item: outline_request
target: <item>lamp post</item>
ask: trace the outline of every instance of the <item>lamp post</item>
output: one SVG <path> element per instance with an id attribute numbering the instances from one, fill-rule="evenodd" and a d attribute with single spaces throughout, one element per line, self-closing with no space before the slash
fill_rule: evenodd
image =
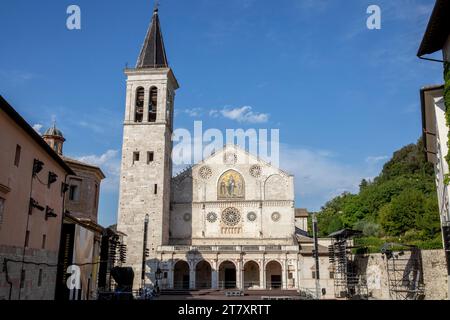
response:
<path id="1" fill-rule="evenodd" d="M 319 265 L 319 261 L 318 240 L 318 225 L 316 213 L 314 213 L 313 216 L 313 231 L 314 249 L 315 267 L 315 276 L 316 294 L 316 298 L 320 300 L 320 280 Z"/>
<path id="2" fill-rule="evenodd" d="M 147 250 L 147 236 L 148 230 L 149 216 L 150 215 L 146 214 L 144 222 L 144 232 L 143 247 L 142 266 L 141 279 L 142 283 L 141 285 L 143 290 L 145 287 L 145 267 L 147 255 L 148 255 Z"/>
<path id="3" fill-rule="evenodd" d="M 159 282 L 162 278 L 162 272 L 159 266 L 159 264 L 155 273 L 156 283 L 156 291 L 158 295 L 159 293 Z"/>

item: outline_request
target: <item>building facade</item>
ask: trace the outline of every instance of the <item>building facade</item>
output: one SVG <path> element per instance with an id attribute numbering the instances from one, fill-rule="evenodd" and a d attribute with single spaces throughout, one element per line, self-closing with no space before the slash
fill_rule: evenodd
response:
<path id="1" fill-rule="evenodd" d="M 101 240 L 104 228 L 97 224 L 99 199 L 101 181 L 106 177 L 99 167 L 76 160 L 63 155 L 63 145 L 66 140 L 61 132 L 54 123 L 42 136 L 45 141 L 64 161 L 76 174 L 67 176 L 65 198 L 65 207 L 61 240 L 61 245 L 59 253 L 59 263 L 57 281 L 57 299 L 86 300 L 96 299 L 97 295 Z M 68 288 L 66 282 L 70 274 L 66 272 L 68 267 L 75 265 L 80 268 L 80 279 L 79 288 Z"/>
<path id="2" fill-rule="evenodd" d="M 422 88 L 420 92 L 421 96 L 422 126 L 424 143 L 427 160 L 434 164 L 438 199 L 442 230 L 444 249 L 446 253 L 448 279 L 447 279 L 449 298 L 450 296 L 450 214 L 449 201 L 450 197 L 449 188 L 449 168 L 446 158 L 449 152 L 448 145 L 449 127 L 448 129 L 447 116 L 450 100 L 450 2 L 445 0 L 437 0 L 430 18 L 428 25 L 417 54 L 419 58 L 431 60 L 435 62 L 443 63 L 445 85 L 429 86 Z M 441 51 L 443 59 L 427 58 L 428 55 Z"/>
<path id="3" fill-rule="evenodd" d="M 127 77 L 126 98 L 118 218 L 118 230 L 126 234 L 126 242 L 128 250 L 127 264 L 132 266 L 135 272 L 135 289 L 151 284 L 170 289 L 221 289 L 228 288 L 251 289 L 287 289 L 313 288 L 315 271 L 312 253 L 313 243 L 302 228 L 307 226 L 307 210 L 295 210 L 294 193 L 294 177 L 233 145 L 228 145 L 217 151 L 208 158 L 172 178 L 172 140 L 175 91 L 178 87 L 178 83 L 167 61 L 158 13 L 156 8 L 135 68 L 124 70 Z M 328 272 L 328 261 L 325 247 L 320 247 L 321 261 L 324 268 L 322 285 L 333 295 L 332 272 Z"/>
<path id="4" fill-rule="evenodd" d="M 75 173 L 40 136 L 1 96 L 0 98 L 0 257 L 3 267 L 0 271 L 0 299 L 27 300 L 50 300 L 55 298 L 56 271 L 64 205 L 64 185 L 68 176 Z"/>

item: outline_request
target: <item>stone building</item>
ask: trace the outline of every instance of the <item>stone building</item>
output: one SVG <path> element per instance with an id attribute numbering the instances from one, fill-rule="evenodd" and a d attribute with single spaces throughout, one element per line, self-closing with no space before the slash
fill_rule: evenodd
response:
<path id="1" fill-rule="evenodd" d="M 422 121 L 423 139 L 427 160 L 434 165 L 436 177 L 436 183 L 443 237 L 444 248 L 446 253 L 448 293 L 450 292 L 450 193 L 446 179 L 449 173 L 449 169 L 448 164 L 445 158 L 448 154 L 449 150 L 448 145 L 448 138 L 449 130 L 447 120 L 449 94 L 447 87 L 449 86 L 450 70 L 450 2 L 445 0 L 437 0 L 430 18 L 417 55 L 421 58 L 428 59 L 427 55 L 433 54 L 440 51 L 442 55 L 442 60 L 438 59 L 430 59 L 434 62 L 442 62 L 445 70 L 445 77 L 446 85 L 435 85 L 423 87 L 420 92 L 421 101 Z"/>
<path id="2" fill-rule="evenodd" d="M 3 268 L 0 269 L 0 299 L 29 300 L 52 300 L 55 296 L 56 270 L 63 215 L 64 197 L 64 186 L 68 176 L 75 173 L 23 118 L 0 96 L 0 257 Z"/>
<path id="3" fill-rule="evenodd" d="M 60 253 L 60 266 L 58 270 L 57 299 L 66 299 L 87 300 L 96 298 L 97 288 L 101 241 L 103 227 L 97 224 L 99 199 L 101 181 L 106 177 L 100 168 L 63 155 L 63 145 L 66 140 L 61 132 L 54 123 L 42 136 L 49 146 L 59 155 L 75 174 L 67 176 L 67 191 L 65 195 L 65 206 Z M 80 281 L 81 289 L 70 291 L 65 284 L 68 276 L 66 272 L 68 265 L 80 265 L 81 277 Z"/>
<path id="4" fill-rule="evenodd" d="M 180 87 L 168 63 L 161 31 L 158 13 L 156 8 L 135 68 L 124 70 L 127 77 L 118 220 L 118 230 L 127 234 L 128 262 L 135 271 L 135 289 L 152 282 L 166 288 L 200 289 L 207 288 L 272 289 L 297 290 L 303 287 L 314 288 L 314 260 L 312 256 L 313 243 L 304 229 L 307 225 L 307 211 L 295 209 L 293 176 L 233 145 L 228 145 L 182 173 L 172 178 L 172 140 L 175 91 Z M 327 248 L 321 246 L 319 251 L 323 268 L 321 285 L 332 295 L 332 272 L 328 272 Z M 144 240 L 145 217 L 149 218 L 148 235 Z M 156 274 L 161 275 L 160 279 L 156 279 Z M 150 256 L 145 255 L 146 248 Z"/>

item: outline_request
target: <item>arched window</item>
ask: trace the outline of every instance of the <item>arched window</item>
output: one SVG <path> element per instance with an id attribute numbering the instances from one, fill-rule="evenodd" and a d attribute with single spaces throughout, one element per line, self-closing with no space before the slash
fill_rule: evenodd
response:
<path id="1" fill-rule="evenodd" d="M 158 89 L 156 87 L 152 87 L 150 90 L 149 108 L 149 112 L 148 116 L 149 122 L 156 122 L 157 112 L 158 93 Z"/>
<path id="2" fill-rule="evenodd" d="M 143 117 L 144 99 L 145 93 L 144 88 L 140 87 L 139 87 L 136 92 L 135 111 L 135 116 L 134 121 L 137 122 L 141 122 L 143 121 Z"/>

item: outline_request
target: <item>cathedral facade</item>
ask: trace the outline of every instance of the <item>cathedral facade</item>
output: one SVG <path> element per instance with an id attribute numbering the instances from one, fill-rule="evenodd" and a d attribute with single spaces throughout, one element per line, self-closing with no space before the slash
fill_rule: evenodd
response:
<path id="1" fill-rule="evenodd" d="M 167 289 L 287 289 L 314 288 L 315 271 L 312 253 L 313 243 L 305 231 L 307 224 L 307 210 L 295 209 L 293 176 L 234 145 L 228 145 L 192 167 L 173 177 L 171 156 L 175 92 L 179 86 L 173 72 L 168 64 L 157 11 L 156 9 L 135 68 L 126 70 L 127 86 L 118 217 L 118 230 L 126 234 L 127 253 L 127 264 L 133 267 L 135 274 L 135 289 L 151 284 Z M 322 287 L 328 287 L 333 271 L 328 269 L 326 248 L 321 246 L 319 251 L 321 262 L 325 269 L 322 273 Z"/>

